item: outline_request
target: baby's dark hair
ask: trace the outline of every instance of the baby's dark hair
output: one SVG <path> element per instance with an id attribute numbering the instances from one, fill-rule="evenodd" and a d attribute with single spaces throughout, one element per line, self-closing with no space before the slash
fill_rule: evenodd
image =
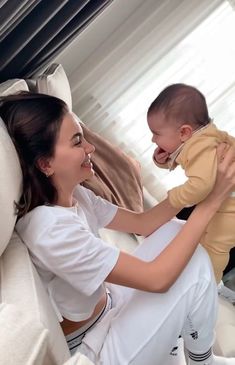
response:
<path id="1" fill-rule="evenodd" d="M 170 85 L 163 90 L 152 103 L 149 108 L 147 114 L 148 117 L 153 113 L 163 112 L 166 119 L 172 118 L 179 123 L 182 124 L 186 123 L 191 125 L 194 127 L 198 127 L 207 125 L 210 121 L 206 100 L 203 94 L 196 88 L 192 86 L 180 83 Z"/>
<path id="2" fill-rule="evenodd" d="M 57 191 L 50 180 L 42 173 L 38 167 L 38 160 L 42 157 L 48 158 L 53 157 L 56 143 L 63 118 L 68 111 L 68 107 L 62 100 L 55 97 L 43 94 L 27 92 L 25 91 L 17 94 L 0 97 L 0 115 L 4 122 L 18 154 L 19 159 L 23 175 L 23 191 L 19 202 L 15 202 L 18 216 L 22 216 L 34 208 L 45 203 L 55 203 L 57 196 Z"/>

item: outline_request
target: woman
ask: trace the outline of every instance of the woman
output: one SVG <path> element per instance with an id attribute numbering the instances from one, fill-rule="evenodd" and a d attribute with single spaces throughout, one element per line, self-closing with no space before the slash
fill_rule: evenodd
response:
<path id="1" fill-rule="evenodd" d="M 210 220 L 233 188 L 235 181 L 234 151 L 230 148 L 226 153 L 223 145 L 219 150 L 218 176 L 214 189 L 204 202 L 200 202 L 185 225 L 179 221 L 172 221 L 159 228 L 168 216 L 172 216 L 172 208 L 164 201 L 145 213 L 137 213 L 125 210 L 105 201 L 79 185 L 94 174 L 90 158 L 95 148 L 84 139 L 81 126 L 62 100 L 42 94 L 22 93 L 1 98 L 0 114 L 4 121 L 18 153 L 23 173 L 23 194 L 17 207 L 19 219 L 16 228 L 28 248 L 57 314 L 72 354 L 77 349 L 87 355 L 95 364 L 114 365 L 134 364 L 161 365 L 174 362 L 173 348 L 179 335 L 183 337 L 189 364 L 234 364 L 234 360 L 214 356 L 212 350 L 217 302 L 217 291 L 208 257 L 203 248 L 197 247 L 201 236 Z M 129 232 L 134 232 L 148 237 L 137 249 L 134 255 L 130 255 L 106 244 L 97 236 L 100 227 Z"/>

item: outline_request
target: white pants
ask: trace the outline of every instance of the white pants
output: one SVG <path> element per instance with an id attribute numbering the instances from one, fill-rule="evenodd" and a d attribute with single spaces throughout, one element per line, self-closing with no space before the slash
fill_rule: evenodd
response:
<path id="1" fill-rule="evenodd" d="M 165 293 L 151 293 L 119 286 L 111 285 L 110 289 L 114 294 L 114 305 L 119 307 L 109 326 L 109 330 L 104 340 L 101 350 L 96 354 L 83 343 L 79 350 L 85 353 L 95 364 L 112 365 L 166 365 L 173 362 L 169 359 L 171 351 L 176 345 L 178 336 L 182 335 L 186 347 L 189 351 L 198 354 L 207 352 L 214 342 L 214 329 L 217 311 L 217 290 L 209 259 L 205 250 L 200 245 L 188 264 L 173 286 Z M 174 237 L 181 228 L 183 223 L 177 220 L 172 220 L 150 236 L 136 249 L 135 255 L 147 261 L 152 259 L 158 255 Z M 115 300 L 115 299 L 122 296 L 122 301 Z"/>

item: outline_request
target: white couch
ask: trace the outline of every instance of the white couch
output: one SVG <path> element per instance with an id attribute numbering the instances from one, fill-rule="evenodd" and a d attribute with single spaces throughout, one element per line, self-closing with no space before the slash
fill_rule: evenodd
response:
<path id="1" fill-rule="evenodd" d="M 0 277 L 1 281 L 0 292 L 0 364 L 17 365 L 57 365 L 66 364 L 87 365 L 92 363 L 79 353 L 71 358 L 60 326 L 38 275 L 30 259 L 27 249 L 14 231 L 14 227 L 16 218 L 14 214 L 14 201 L 18 200 L 21 192 L 21 171 L 15 150 L 2 121 L 0 120 L 0 205 L 1 212 L 0 229 Z M 235 356 L 235 308 L 220 299 L 220 308 L 216 336 L 215 353 L 230 356 Z M 52 94 L 64 99 L 72 110 L 71 95 L 68 81 L 62 66 L 54 66 L 45 74 L 38 78 L 36 84 L 37 91 Z M 138 243 L 136 239 L 131 235 L 102 230 L 100 235 L 111 244 L 119 242 L 124 250 L 131 252 Z M 29 90 L 25 80 L 10 80 L 0 85 L 0 94 L 8 94 L 23 90 Z M 155 201 L 150 195 L 145 194 L 145 203 L 149 206 L 153 205 Z"/>

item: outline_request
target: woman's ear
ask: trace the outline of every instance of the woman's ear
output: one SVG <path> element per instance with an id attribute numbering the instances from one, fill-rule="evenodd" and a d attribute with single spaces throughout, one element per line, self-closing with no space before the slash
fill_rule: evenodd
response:
<path id="1" fill-rule="evenodd" d="M 47 177 L 52 175 L 54 172 L 51 167 L 50 160 L 48 158 L 42 157 L 40 158 L 39 158 L 37 162 L 37 166 L 40 171 L 47 176 Z"/>
<path id="2" fill-rule="evenodd" d="M 183 124 L 180 128 L 180 134 L 181 142 L 185 142 L 186 141 L 191 137 L 193 133 L 193 129 L 191 125 L 187 124 Z"/>

